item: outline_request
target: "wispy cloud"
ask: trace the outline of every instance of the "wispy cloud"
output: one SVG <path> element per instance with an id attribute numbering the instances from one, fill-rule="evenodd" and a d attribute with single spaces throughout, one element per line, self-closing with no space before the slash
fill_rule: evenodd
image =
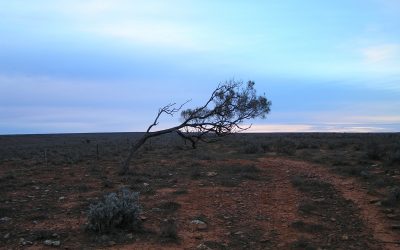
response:
<path id="1" fill-rule="evenodd" d="M 300 133 L 303 132 L 335 132 L 358 133 L 386 132 L 393 132 L 397 131 L 395 127 L 385 126 L 375 126 L 355 124 L 327 124 L 323 125 L 319 124 L 312 125 L 304 124 L 271 124 L 265 125 L 257 124 L 259 125 L 254 125 L 248 130 L 245 132 L 260 133 L 278 133 L 291 132 L 289 133 L 296 132 Z"/>
<path id="2" fill-rule="evenodd" d="M 202 51 L 210 49 L 217 39 L 212 39 L 213 30 L 212 27 L 203 27 L 198 23 L 191 22 L 183 11 L 172 4 L 161 1 L 155 1 L 147 2 L 116 0 L 118 1 L 91 0 L 93 1 L 74 1 L 68 4 L 62 3 L 55 6 L 56 11 L 60 12 L 71 21 L 72 27 L 78 31 L 92 36 L 96 36 L 100 39 L 112 40 L 113 42 L 122 43 L 144 47 L 159 48 L 163 49 L 167 48 L 174 49 L 196 51 Z M 185 12 L 190 12 L 190 4 L 186 4 L 185 7 Z M 175 4 L 184 4 L 176 2 Z"/>
<path id="3" fill-rule="evenodd" d="M 341 122 L 338 123 L 344 124 L 346 123 L 353 124 L 400 124 L 400 115 L 386 115 L 366 116 L 360 116 L 354 115 L 356 116 L 350 116 L 341 118 Z"/>
<path id="4" fill-rule="evenodd" d="M 171 22 L 138 21 L 134 20 L 124 21 L 117 23 L 109 23 L 99 26 L 95 26 L 83 28 L 83 31 L 92 33 L 102 37 L 135 44 L 141 46 L 157 48 L 176 48 L 190 50 L 206 50 L 205 41 L 200 41 L 193 35 L 192 30 L 184 26 L 184 25 Z"/>
<path id="5" fill-rule="evenodd" d="M 379 45 L 365 48 L 362 49 L 362 53 L 364 58 L 364 62 L 370 64 L 384 64 L 392 62 L 392 60 L 396 59 L 400 59 L 400 45 L 398 44 L 381 44 L 383 45 Z"/>
<path id="6" fill-rule="evenodd" d="M 88 132 L 137 131 L 141 131 L 145 128 L 140 125 L 148 121 L 144 118 L 134 111 L 115 108 L 96 108 L 67 106 L 61 107 L 31 106 L 21 106 L 16 106 L 0 107 L 0 115 L 2 118 L 0 122 L 0 131 L 8 133 L 43 133 Z"/>
<path id="7" fill-rule="evenodd" d="M 312 125 L 300 124 L 268 124 L 264 125 L 258 124 L 253 124 L 249 130 L 246 131 L 248 132 L 252 132 L 257 133 L 257 132 L 261 133 L 266 132 L 309 132 L 313 131 L 313 127 Z"/>
<path id="8" fill-rule="evenodd" d="M 115 106 L 126 105 L 135 103 L 139 105 L 143 103 L 154 103 L 158 105 L 160 100 L 165 102 L 163 103 L 172 102 L 166 93 L 168 92 L 168 86 L 158 86 L 158 90 L 154 90 L 154 82 L 151 80 L 138 80 L 124 81 L 106 80 L 102 81 L 98 80 L 85 80 L 70 78 L 60 78 L 49 76 L 10 75 L 4 75 L 0 74 L 0 103 L 6 103 L 10 104 L 17 103 L 24 103 L 53 105 L 60 104 L 90 105 L 105 106 Z"/>
<path id="9" fill-rule="evenodd" d="M 181 92 L 168 86 L 157 85 L 151 82 L 128 82 L 90 81 L 68 78 L 66 79 L 43 76 L 5 75 L 0 75 L 0 133 L 50 133 L 62 132 L 131 131 L 144 131 L 153 120 L 158 108 L 173 101 L 187 100 L 190 89 Z M 161 123 L 158 129 L 176 125 L 179 121 L 177 116 L 172 118 L 168 116 L 161 119 Z"/>

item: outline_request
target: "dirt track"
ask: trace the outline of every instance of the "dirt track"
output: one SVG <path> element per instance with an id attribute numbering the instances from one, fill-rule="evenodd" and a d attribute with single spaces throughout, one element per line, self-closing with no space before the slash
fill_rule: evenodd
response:
<path id="1" fill-rule="evenodd" d="M 174 249 L 191 249 L 202 246 L 212 249 L 291 249 L 399 249 L 400 245 L 394 244 L 400 240 L 398 233 L 390 229 L 390 224 L 377 205 L 369 203 L 377 197 L 369 196 L 363 187 L 353 179 L 343 177 L 333 174 L 323 167 L 304 162 L 278 158 L 263 158 L 257 163 L 257 167 L 262 170 L 259 174 L 263 181 L 255 180 L 246 180 L 236 187 L 222 187 L 211 177 L 188 183 L 187 194 L 174 197 L 173 193 L 175 189 L 168 188 L 159 190 L 156 200 L 173 200 L 182 205 L 175 217 L 178 224 L 180 239 L 179 244 L 171 243 L 163 247 Z M 305 192 L 294 187 L 292 179 L 300 176 L 306 180 L 316 181 L 318 185 Z M 205 216 L 208 225 L 206 230 L 199 230 L 188 222 L 197 216 Z M 146 244 L 135 244 L 136 247 L 151 248 L 158 248 L 154 244 L 150 245 Z M 301 208 L 308 206 L 315 207 L 310 211 Z"/>
<path id="2" fill-rule="evenodd" d="M 333 174 L 324 167 L 304 162 L 290 160 L 279 158 L 273 159 L 262 159 L 262 166 L 274 173 L 276 178 L 283 178 L 285 183 L 292 176 L 301 174 L 310 176 L 324 182 L 332 184 L 335 190 L 337 190 L 338 194 L 355 205 L 355 212 L 354 216 L 358 216 L 361 220 L 365 227 L 365 234 L 372 233 L 374 242 L 379 246 L 385 249 L 399 249 L 400 245 L 394 243 L 396 242 L 400 242 L 400 235 L 396 232 L 390 229 L 391 225 L 390 222 L 381 211 L 380 207 L 370 202 L 378 198 L 367 194 L 367 189 L 354 179 L 348 177 L 344 177 Z M 280 183 L 283 189 L 287 189 L 286 184 Z"/>

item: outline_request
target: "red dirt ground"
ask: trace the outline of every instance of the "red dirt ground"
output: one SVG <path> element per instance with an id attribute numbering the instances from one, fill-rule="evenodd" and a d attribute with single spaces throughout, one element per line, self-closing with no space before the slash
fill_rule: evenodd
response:
<path id="1" fill-rule="evenodd" d="M 61 177 L 57 178 L 55 171 L 24 176 L 34 184 L 6 192 L 7 197 L 21 213 L 15 213 L 16 218 L 10 214 L 11 222 L 0 223 L 1 237 L 10 231 L 11 236 L 8 240 L 2 239 L 0 247 L 4 249 L 24 248 L 29 249 L 47 249 L 43 244 L 44 238 L 33 239 L 31 245 L 21 246 L 19 242 L 23 235 L 42 230 L 59 233 L 61 248 L 68 249 L 162 249 L 292 249 L 378 249 L 400 249 L 400 234 L 391 229 L 391 225 L 381 208 L 370 201 L 379 198 L 370 195 L 362 185 L 354 179 L 335 175 L 323 166 L 277 157 L 260 158 L 257 162 L 242 160 L 225 160 L 223 164 L 254 164 L 261 171 L 256 174 L 258 179 L 248 178 L 233 186 L 220 185 L 219 178 L 223 175 L 208 161 L 203 161 L 202 172 L 216 171 L 217 176 L 204 176 L 198 179 L 184 178 L 172 179 L 166 187 L 157 188 L 154 194 L 145 194 L 141 196 L 144 225 L 148 233 L 133 235 L 133 239 L 120 241 L 107 238 L 106 242 L 98 242 L 96 237 L 88 235 L 83 228 L 87 204 L 95 197 L 101 197 L 102 183 L 98 177 L 94 176 L 84 166 L 72 169 L 63 169 Z M 321 184 L 324 189 L 307 192 L 301 191 L 292 184 L 292 179 L 297 176 L 302 176 L 308 180 L 317 180 L 328 185 Z M 166 218 L 174 220 L 177 226 L 178 241 L 160 239 L 160 226 Z M 162 202 L 174 202 L 181 206 L 175 211 L 160 212 L 155 210 Z M 51 209 L 44 218 L 33 219 L 29 216 L 37 214 L 32 209 L 50 204 Z M 329 209 L 318 208 L 304 213 L 299 207 L 309 204 L 324 204 L 328 201 Z M 124 183 L 113 172 L 111 167 L 104 164 L 109 172 L 113 183 Z M 190 221 L 199 218 L 207 223 L 207 228 L 200 229 Z M 59 187 L 56 194 L 46 196 L 45 190 L 48 185 Z M 74 188 L 84 183 L 88 191 L 76 192 Z M 30 196 L 42 197 L 25 202 L 20 200 Z M 186 190 L 181 194 L 175 194 L 180 190 Z M 303 225 L 312 225 L 311 230 Z M 35 189 L 31 185 L 40 187 Z"/>

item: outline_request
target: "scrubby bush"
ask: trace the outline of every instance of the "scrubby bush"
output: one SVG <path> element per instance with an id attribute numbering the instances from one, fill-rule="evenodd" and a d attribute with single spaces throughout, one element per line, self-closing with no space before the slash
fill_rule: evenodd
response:
<path id="1" fill-rule="evenodd" d="M 254 154 L 259 152 L 260 150 L 260 145 L 256 143 L 249 143 L 243 148 L 243 152 L 246 154 Z"/>
<path id="2" fill-rule="evenodd" d="M 391 166 L 396 165 L 400 165 L 400 149 L 397 150 L 392 152 L 388 154 L 387 163 L 387 164 Z"/>
<path id="3" fill-rule="evenodd" d="M 291 140 L 287 139 L 278 139 L 275 144 L 276 150 L 278 153 L 283 154 L 290 155 L 294 155 L 296 151 L 297 146 L 295 142 Z"/>
<path id="4" fill-rule="evenodd" d="M 198 179 L 202 176 L 201 169 L 200 165 L 198 164 L 193 164 L 190 168 L 190 173 L 191 179 Z"/>
<path id="5" fill-rule="evenodd" d="M 395 179 L 389 176 L 384 176 L 380 177 L 374 178 L 374 180 L 372 180 L 372 185 L 377 188 L 390 187 L 392 187 L 396 185 L 396 183 Z"/>
<path id="6" fill-rule="evenodd" d="M 340 173 L 352 176 L 361 176 L 366 177 L 364 176 L 368 173 L 365 167 L 356 165 L 356 166 L 341 165 L 336 167 L 336 171 Z"/>
<path id="7" fill-rule="evenodd" d="M 264 142 L 260 144 L 260 146 L 263 152 L 265 153 L 271 151 L 271 145 L 265 142 Z"/>
<path id="8" fill-rule="evenodd" d="M 160 234 L 165 240 L 169 240 L 174 241 L 178 239 L 179 238 L 177 228 L 176 221 L 172 219 L 166 219 L 165 221 L 164 219 L 160 225 Z"/>
<path id="9" fill-rule="evenodd" d="M 396 186 L 392 188 L 391 188 L 388 193 L 387 198 L 384 202 L 383 204 L 389 206 L 394 206 L 399 203 L 400 199 L 400 187 Z"/>
<path id="10" fill-rule="evenodd" d="M 293 186 L 304 192 L 308 192 L 316 190 L 328 190 L 331 188 L 331 184 L 322 181 L 318 179 L 316 179 L 301 175 L 296 175 L 291 178 L 291 182 Z"/>
<path id="11" fill-rule="evenodd" d="M 141 208 L 139 202 L 139 193 L 130 191 L 127 189 L 123 188 L 117 193 L 111 193 L 105 196 L 102 200 L 95 204 L 90 205 L 88 213 L 88 222 L 87 229 L 91 231 L 103 233 L 104 232 L 109 232 L 115 229 L 126 229 L 137 230 L 141 228 L 141 222 L 139 215 Z"/>
<path id="12" fill-rule="evenodd" d="M 380 160 L 382 158 L 382 154 L 381 149 L 377 143 L 373 142 L 372 142 L 367 145 L 366 152 L 367 157 L 371 160 Z"/>

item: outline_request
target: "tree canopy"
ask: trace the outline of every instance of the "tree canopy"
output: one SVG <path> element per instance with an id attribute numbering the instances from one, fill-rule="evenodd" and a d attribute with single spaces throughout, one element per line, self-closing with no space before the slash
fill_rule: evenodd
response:
<path id="1" fill-rule="evenodd" d="M 204 105 L 199 107 L 184 109 L 183 108 L 189 101 L 177 107 L 175 102 L 160 108 L 153 123 L 149 126 L 142 138 L 132 145 L 128 156 L 121 169 L 121 173 L 126 173 L 129 169 L 129 162 L 137 150 L 150 138 L 164 134 L 175 132 L 184 139 L 190 141 L 194 149 L 198 141 L 208 141 L 212 138 L 220 137 L 235 133 L 249 129 L 252 125 L 242 125 L 245 120 L 253 119 L 259 117 L 264 119 L 270 111 L 271 103 L 264 95 L 257 95 L 254 81 L 249 81 L 245 83 L 241 81 L 230 80 L 218 85 Z M 162 130 L 152 131 L 154 127 L 159 124 L 159 118 L 164 114 L 172 116 L 180 111 L 181 123 L 177 126 Z"/>

